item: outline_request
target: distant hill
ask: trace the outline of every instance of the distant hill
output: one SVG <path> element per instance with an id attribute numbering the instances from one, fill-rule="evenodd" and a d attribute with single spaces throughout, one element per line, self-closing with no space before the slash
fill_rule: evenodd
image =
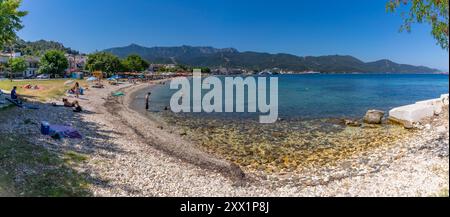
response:
<path id="1" fill-rule="evenodd" d="M 136 54 L 153 63 L 172 64 L 170 63 L 201 67 L 217 68 L 221 67 L 230 68 L 241 68 L 249 70 L 260 70 L 278 68 L 287 71 L 301 72 L 312 71 L 326 73 L 354 73 L 358 72 L 363 73 L 434 73 L 439 70 L 421 66 L 415 66 L 395 63 L 388 60 L 383 60 L 366 63 L 354 57 L 350 56 L 332 55 L 334 56 L 303 57 L 287 54 L 274 54 L 254 52 L 240 52 L 233 48 L 218 49 L 211 47 L 194 47 L 190 46 L 172 47 L 156 47 L 148 48 L 134 44 L 124 47 L 106 49 L 105 52 L 109 52 L 123 58 L 131 54 Z"/>
<path id="2" fill-rule="evenodd" d="M 11 48 L 16 52 L 19 52 L 23 54 L 21 55 L 39 56 L 43 55 L 46 51 L 51 50 L 60 50 L 66 52 L 64 53 L 73 54 L 79 54 L 79 52 L 70 48 L 65 47 L 62 43 L 51 41 L 41 40 L 33 42 L 28 42 L 21 39 L 20 39 L 16 41 L 16 42 L 13 46 L 5 49 L 5 52 L 10 52 Z"/>

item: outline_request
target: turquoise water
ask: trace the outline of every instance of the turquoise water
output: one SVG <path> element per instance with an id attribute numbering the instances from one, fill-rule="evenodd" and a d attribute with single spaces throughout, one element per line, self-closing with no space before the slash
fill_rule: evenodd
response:
<path id="1" fill-rule="evenodd" d="M 408 75 L 394 74 L 372 74 L 368 75 L 358 74 L 311 74 L 309 75 L 279 75 L 279 117 L 293 119 L 328 118 L 351 117 L 361 117 L 368 109 L 377 109 L 387 111 L 395 107 L 410 104 L 417 101 L 440 97 L 440 95 L 449 92 L 449 79 L 448 75 L 435 75 L 413 74 Z M 152 89 L 151 103 L 150 110 L 154 112 L 164 111 L 164 107 L 169 106 L 171 96 L 176 90 L 169 90 L 169 83 Z M 217 117 L 236 118 L 253 118 L 255 114 L 237 113 L 216 113 L 210 114 L 202 113 L 200 114 L 186 114 L 189 115 L 197 115 Z"/>

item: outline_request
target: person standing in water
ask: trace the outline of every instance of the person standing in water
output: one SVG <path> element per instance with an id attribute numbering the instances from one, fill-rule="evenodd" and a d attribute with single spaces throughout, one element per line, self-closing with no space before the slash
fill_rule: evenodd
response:
<path id="1" fill-rule="evenodd" d="M 150 109 L 149 108 L 149 102 L 151 94 L 151 92 L 149 92 L 148 94 L 147 92 L 146 99 L 146 110 Z"/>

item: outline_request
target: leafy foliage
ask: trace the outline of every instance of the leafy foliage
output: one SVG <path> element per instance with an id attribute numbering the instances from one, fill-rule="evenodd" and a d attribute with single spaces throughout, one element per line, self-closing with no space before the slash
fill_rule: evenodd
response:
<path id="1" fill-rule="evenodd" d="M 52 77 L 61 76 L 61 78 L 64 74 L 64 72 L 68 67 L 69 66 L 67 58 L 65 56 L 64 52 L 57 50 L 50 50 L 45 53 L 42 57 L 40 61 L 40 64 L 39 73 L 43 73 L 51 75 Z"/>
<path id="2" fill-rule="evenodd" d="M 144 71 L 149 67 L 149 63 L 143 59 L 138 55 L 131 55 L 122 61 L 122 64 L 125 70 L 127 71 L 136 72 L 140 72 Z"/>
<path id="3" fill-rule="evenodd" d="M 25 71 L 27 69 L 28 65 L 28 64 L 24 58 L 20 58 L 20 57 L 18 58 L 13 58 L 9 59 L 8 64 L 9 69 L 10 67 L 11 72 L 15 73 L 19 73 Z"/>
<path id="4" fill-rule="evenodd" d="M 92 72 L 95 71 L 100 71 L 105 72 L 110 76 L 114 74 L 123 70 L 123 66 L 119 58 L 116 56 L 110 53 L 104 52 L 97 52 L 99 53 L 94 53 L 89 55 L 88 58 L 86 65 L 86 69 L 87 69 Z"/>
<path id="5" fill-rule="evenodd" d="M 411 27 L 413 23 L 427 23 L 431 25 L 432 29 L 432 34 L 435 38 L 440 46 L 444 49 L 448 51 L 449 45 L 449 0 L 390 0 L 387 5 L 387 11 L 394 12 L 402 5 L 411 7 L 410 8 L 408 15 L 404 17 L 404 23 L 401 29 L 410 32 L 412 28 Z"/>
<path id="6" fill-rule="evenodd" d="M 16 32 L 24 27 L 21 22 L 21 18 L 27 15 L 27 12 L 18 10 L 22 1 L 23 0 L 0 0 L 0 49 L 9 44 L 13 42 L 16 38 Z"/>

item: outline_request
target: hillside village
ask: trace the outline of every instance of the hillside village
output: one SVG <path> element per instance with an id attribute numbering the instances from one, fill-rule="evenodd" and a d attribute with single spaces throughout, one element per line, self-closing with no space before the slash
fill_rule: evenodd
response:
<path id="1" fill-rule="evenodd" d="M 3 78 L 26 79 L 39 78 L 39 74 L 44 76 L 40 78 L 48 78 L 45 73 L 40 73 L 39 69 L 41 57 L 37 56 L 27 56 L 23 55 L 19 52 L 15 53 L 8 53 L 0 52 L 0 79 Z M 86 64 L 88 59 L 88 55 L 82 54 L 67 54 L 66 52 L 65 56 L 68 62 L 68 66 L 64 73 L 64 77 L 68 77 L 79 76 L 81 73 L 85 77 L 93 74 L 86 68 Z M 185 73 L 185 71 L 180 70 L 178 66 L 174 64 L 150 64 L 148 68 L 144 70 L 141 74 L 147 74 L 151 75 L 156 74 L 165 74 L 167 75 L 172 73 L 181 72 Z M 8 60 L 17 58 L 21 58 L 25 60 L 27 67 L 24 71 L 18 72 L 10 72 L 8 65 Z M 119 72 L 116 74 L 127 74 L 127 72 Z"/>
<path id="2" fill-rule="evenodd" d="M 143 76 L 154 75 L 162 75 L 189 74 L 193 67 L 184 66 L 179 64 L 165 64 L 149 63 L 137 55 L 129 54 L 139 63 L 144 64 L 136 69 L 136 64 L 124 68 L 122 63 L 114 65 L 121 65 L 112 69 L 105 66 L 113 61 L 120 62 L 126 61 L 126 57 L 120 58 L 108 52 L 98 52 L 90 54 L 84 54 L 66 47 L 60 43 L 51 41 L 42 40 L 34 42 L 26 42 L 22 40 L 18 40 L 15 45 L 9 47 L 0 52 L 0 78 L 21 79 L 46 78 L 78 78 L 90 76 L 93 71 L 102 71 L 109 77 L 113 75 L 130 75 L 130 74 Z M 63 70 L 65 72 L 52 75 L 44 70 L 40 70 L 43 55 L 47 54 L 50 51 L 57 51 L 63 53 L 65 59 L 67 63 Z M 27 66 L 22 68 L 24 70 L 13 70 L 10 66 L 10 61 L 19 59 Z M 106 54 L 106 59 L 99 58 L 93 61 L 102 66 L 92 68 L 87 65 L 90 57 L 93 59 L 103 55 Z M 207 73 L 212 71 L 208 68 L 203 67 L 202 70 Z M 215 72 L 228 72 L 228 69 L 219 69 Z M 242 71 L 235 71 L 240 73 Z"/>
<path id="3" fill-rule="evenodd" d="M 27 69 L 25 71 L 16 73 L 12 73 L 12 78 L 33 78 L 37 77 L 40 73 L 39 72 L 39 67 L 40 57 L 36 56 L 24 56 L 20 53 L 0 53 L 0 78 L 6 78 L 10 77 L 10 72 L 8 69 L 8 63 L 9 59 L 14 58 L 22 58 L 26 61 L 27 65 Z M 88 56 L 82 55 L 77 55 L 65 54 L 69 64 L 69 66 L 66 71 L 67 75 L 73 72 L 83 71 Z"/>

